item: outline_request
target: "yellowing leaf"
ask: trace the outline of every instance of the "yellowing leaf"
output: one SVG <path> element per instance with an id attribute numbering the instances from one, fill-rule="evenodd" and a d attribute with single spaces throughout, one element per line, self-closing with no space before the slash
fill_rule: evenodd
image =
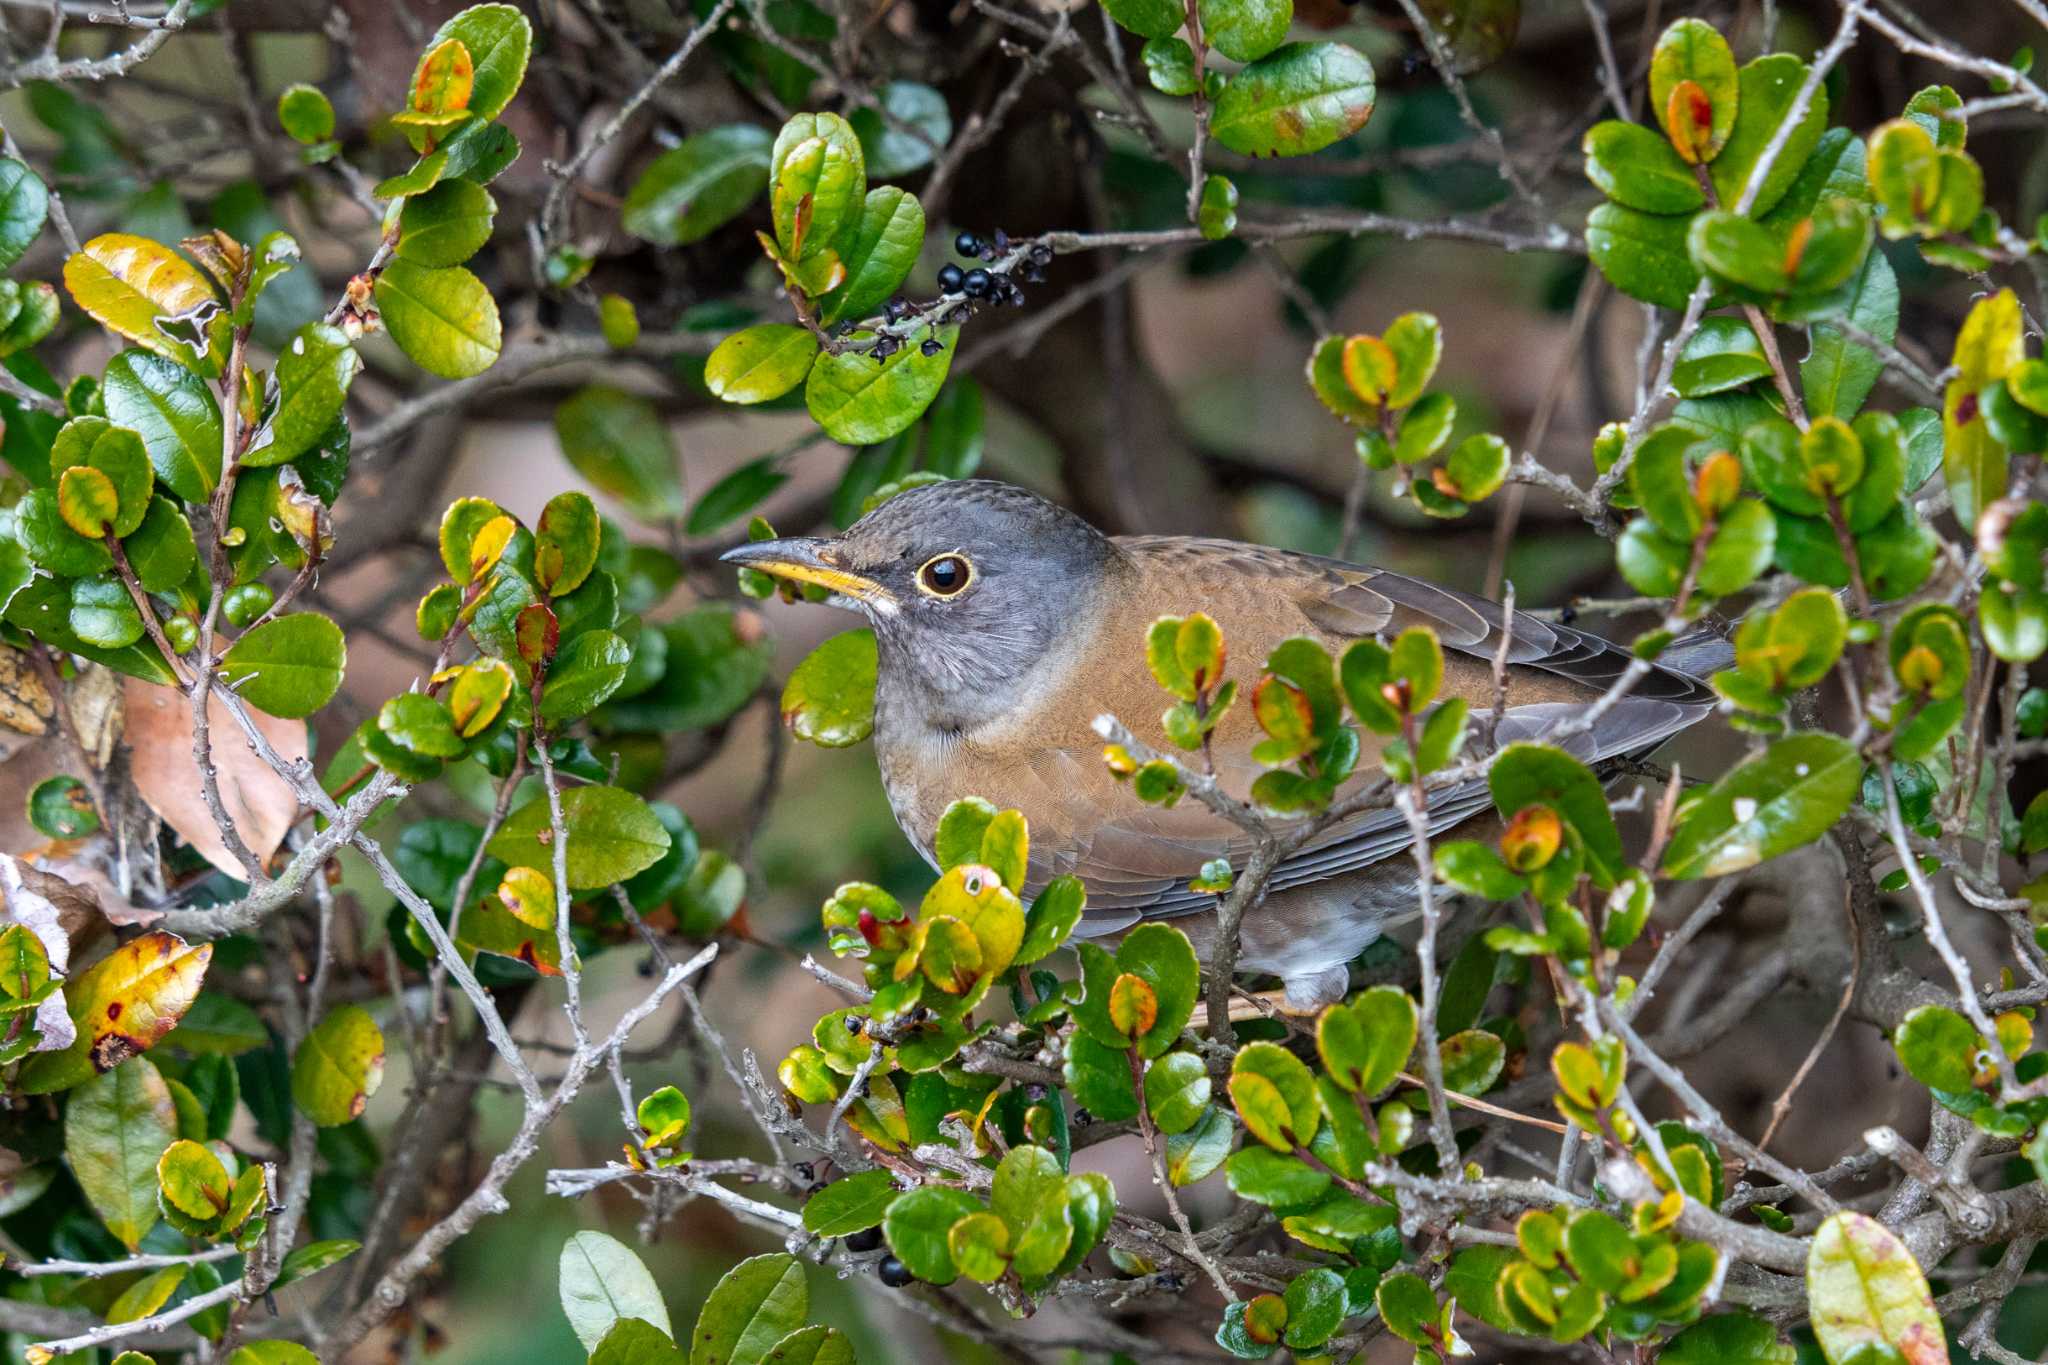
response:
<path id="1" fill-rule="evenodd" d="M 209 378 L 218 373 L 228 319 L 224 308 L 205 277 L 167 247 L 145 238 L 112 232 L 95 238 L 67 260 L 63 270 L 65 284 L 80 309 L 110 330 Z"/>
<path id="2" fill-rule="evenodd" d="M 2020 305 L 2012 290 L 2006 289 L 1974 305 L 1958 335 L 1952 359 L 1957 373 L 1944 392 L 1944 469 L 1959 518 L 1965 527 L 1973 527 L 1982 508 L 2004 494 L 2007 453 L 1988 428 L 1979 409 L 1979 394 L 1987 385 L 1999 379 L 2025 359 Z"/>
<path id="3" fill-rule="evenodd" d="M 1807 1292 L 1814 1331 L 1828 1360 L 1839 1361 L 1876 1348 L 1890 1347 L 1909 1365 L 1948 1365 L 1949 1353 L 1925 1276 L 1905 1245 L 1876 1219 L 1845 1209 L 1829 1217 L 1817 1231 L 1807 1259 Z"/>
<path id="4" fill-rule="evenodd" d="M 469 51 L 459 39 L 448 38 L 429 51 L 422 61 L 415 79 L 411 105 L 412 111 L 428 114 L 443 114 L 467 109 L 473 88 L 474 68 Z"/>
<path id="5" fill-rule="evenodd" d="M 292 1096 L 299 1109 L 321 1126 L 334 1126 L 359 1118 L 369 1098 L 381 1085 L 385 1056 L 384 1038 L 371 1016 L 358 1005 L 345 1005 L 329 1013 L 306 1037 L 292 1063 Z"/>

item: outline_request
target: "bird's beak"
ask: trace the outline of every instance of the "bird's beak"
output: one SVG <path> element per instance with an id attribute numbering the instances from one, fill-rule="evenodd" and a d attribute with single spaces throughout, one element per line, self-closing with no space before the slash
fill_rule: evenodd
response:
<path id="1" fill-rule="evenodd" d="M 833 593 L 863 604 L 894 607 L 894 598 L 880 583 L 838 566 L 831 558 L 834 541 L 811 537 L 795 537 L 744 544 L 722 554 L 722 562 L 752 568 L 780 578 L 819 585 Z"/>

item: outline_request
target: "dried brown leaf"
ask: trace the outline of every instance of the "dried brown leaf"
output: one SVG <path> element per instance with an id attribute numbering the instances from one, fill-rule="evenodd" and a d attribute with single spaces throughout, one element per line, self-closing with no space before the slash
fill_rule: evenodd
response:
<path id="1" fill-rule="evenodd" d="M 218 869 L 239 880 L 246 874 L 225 843 L 206 802 L 193 757 L 192 709 L 189 701 L 174 689 L 130 679 L 125 681 L 126 724 L 133 783 L 150 808 Z M 209 734 L 222 805 L 250 849 L 267 864 L 296 818 L 299 805 L 290 787 L 251 749 L 241 729 L 217 697 L 209 700 Z M 279 719 L 251 709 L 254 724 L 286 760 L 304 759 L 308 752 L 304 723 Z"/>

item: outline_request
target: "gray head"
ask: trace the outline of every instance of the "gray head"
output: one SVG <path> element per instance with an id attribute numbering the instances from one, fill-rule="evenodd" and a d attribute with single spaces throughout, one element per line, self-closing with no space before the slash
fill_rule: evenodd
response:
<path id="1" fill-rule="evenodd" d="M 956 480 L 919 487 L 890 499 L 836 538 L 785 538 L 745 545 L 723 555 L 724 560 L 831 589 L 831 605 L 861 611 L 876 628 L 886 705 L 909 704 L 927 722 L 944 727 L 968 727 L 1008 709 L 1035 665 L 1098 599 L 1106 579 L 1123 561 L 1115 545 L 1081 518 L 1028 491 L 990 480 Z"/>

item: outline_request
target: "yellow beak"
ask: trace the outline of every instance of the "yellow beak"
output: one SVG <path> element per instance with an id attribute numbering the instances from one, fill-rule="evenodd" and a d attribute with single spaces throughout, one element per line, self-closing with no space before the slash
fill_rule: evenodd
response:
<path id="1" fill-rule="evenodd" d="M 758 570 L 780 578 L 821 586 L 836 594 L 864 602 L 894 604 L 893 595 L 875 581 L 840 567 L 826 558 L 830 540 L 810 537 L 794 537 L 741 545 L 723 554 L 721 561 Z"/>

